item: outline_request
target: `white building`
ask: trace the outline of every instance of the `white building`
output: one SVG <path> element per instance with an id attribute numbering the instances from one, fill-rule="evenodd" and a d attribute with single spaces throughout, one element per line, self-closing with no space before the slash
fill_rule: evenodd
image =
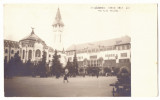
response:
<path id="1" fill-rule="evenodd" d="M 35 64 L 42 60 L 42 56 L 45 52 L 46 60 L 46 62 L 51 66 L 52 63 L 51 62 L 53 58 L 55 51 L 56 50 L 58 51 L 58 55 L 60 55 L 60 60 L 64 68 L 67 60 L 65 54 L 64 55 L 64 50 L 62 41 L 61 41 L 64 24 L 63 25 L 62 19 L 61 17 L 59 8 L 58 8 L 54 23 L 53 24 L 53 28 L 54 32 L 52 33 L 55 35 L 54 42 L 54 46 L 53 44 L 54 49 L 51 47 L 47 46 L 45 42 L 35 34 L 34 29 L 35 28 L 32 28 L 32 32 L 29 35 L 22 39 L 18 42 L 8 40 L 4 40 L 4 59 L 7 59 L 8 62 L 12 56 L 13 57 L 16 52 L 18 51 L 22 61 L 25 62 L 26 62 L 30 59 Z"/>
<path id="2" fill-rule="evenodd" d="M 125 65 L 130 64 L 131 55 L 130 44 L 131 40 L 130 37 L 126 36 L 118 38 L 100 41 L 87 43 L 82 44 L 72 45 L 65 51 L 64 51 L 62 39 L 63 35 L 62 36 L 64 25 L 63 21 L 62 20 L 59 8 L 58 8 L 53 26 L 54 41 L 53 46 L 54 48 L 47 46 L 45 42 L 37 36 L 34 32 L 34 28 L 32 28 L 32 30 L 30 34 L 18 42 L 8 40 L 4 40 L 4 57 L 8 62 L 12 56 L 13 57 L 16 52 L 18 51 L 21 58 L 23 62 L 25 62 L 29 60 L 29 59 L 36 64 L 36 63 L 42 59 L 42 56 L 44 52 L 46 56 L 46 61 L 51 67 L 53 56 L 56 49 L 58 51 L 58 55 L 60 55 L 60 60 L 63 65 L 64 68 L 68 59 L 69 59 L 72 63 L 75 52 L 77 54 L 77 58 L 79 66 L 79 68 L 83 68 L 86 69 L 86 67 L 98 67 L 103 70 L 103 67 L 110 67 L 121 66 Z"/>
<path id="3" fill-rule="evenodd" d="M 130 66 L 131 52 L 130 47 L 130 42 L 131 40 L 129 36 L 125 36 L 123 37 L 112 39 L 100 41 L 87 43 L 81 44 L 73 45 L 68 48 L 66 52 L 67 58 L 72 62 L 73 62 L 73 58 L 75 53 L 77 54 L 77 58 L 79 66 L 79 68 L 87 69 L 85 68 L 90 67 L 99 67 L 101 70 L 102 72 L 103 67 L 117 67 L 126 66 Z"/>
<path id="4" fill-rule="evenodd" d="M 19 43 L 15 41 L 8 40 L 4 40 L 4 59 L 8 60 L 6 61 L 8 62 L 13 56 L 14 58 L 15 53 L 18 52 L 19 52 Z"/>

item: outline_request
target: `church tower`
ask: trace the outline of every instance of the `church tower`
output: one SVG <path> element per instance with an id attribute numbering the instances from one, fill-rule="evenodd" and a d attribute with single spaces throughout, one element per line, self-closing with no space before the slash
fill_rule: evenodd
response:
<path id="1" fill-rule="evenodd" d="M 53 26 L 54 36 L 54 43 L 53 48 L 57 50 L 57 51 L 61 51 L 57 53 L 60 55 L 60 62 L 61 62 L 63 67 L 65 67 L 67 61 L 66 56 L 64 53 L 63 43 L 62 39 L 62 35 L 64 26 L 64 22 L 63 24 L 60 12 L 60 11 L 59 7 L 56 14 L 55 20 L 52 26 Z"/>
<path id="2" fill-rule="evenodd" d="M 56 15 L 55 20 L 52 26 L 53 26 L 54 36 L 54 45 L 53 45 L 55 49 L 59 51 L 63 51 L 63 47 L 62 36 L 64 26 L 64 22 L 63 24 L 62 20 L 59 8 L 58 9 Z"/>

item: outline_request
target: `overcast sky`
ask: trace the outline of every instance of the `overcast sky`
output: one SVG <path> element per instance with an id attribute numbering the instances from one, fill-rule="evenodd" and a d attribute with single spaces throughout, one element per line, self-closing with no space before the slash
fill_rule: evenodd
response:
<path id="1" fill-rule="evenodd" d="M 127 35 L 130 36 L 130 13 L 129 13 L 131 8 L 127 5 L 71 5 L 67 4 L 65 5 L 59 4 L 56 5 L 50 4 L 9 4 L 4 6 L 4 39 L 6 39 L 18 41 L 20 40 L 31 33 L 31 27 L 35 27 L 35 34 L 45 41 L 47 45 L 52 46 L 53 46 L 53 44 L 54 34 L 52 25 L 55 19 L 56 14 L 58 7 L 59 7 L 63 23 L 65 24 L 63 35 L 63 43 L 65 48 L 73 44 L 89 42 L 96 41 L 104 40 L 112 38 L 119 37 Z M 95 7 L 103 7 L 102 9 L 98 9 Z M 117 8 L 120 7 L 122 8 Z"/>

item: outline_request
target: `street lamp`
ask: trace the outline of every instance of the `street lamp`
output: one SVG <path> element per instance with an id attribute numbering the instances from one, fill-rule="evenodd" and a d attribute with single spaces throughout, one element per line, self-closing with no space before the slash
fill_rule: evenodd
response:
<path id="1" fill-rule="evenodd" d="M 116 62 L 117 64 L 118 62 L 118 55 L 115 56 Z"/>
<path id="2" fill-rule="evenodd" d="M 86 73 L 86 65 L 84 65 L 84 73 Z"/>

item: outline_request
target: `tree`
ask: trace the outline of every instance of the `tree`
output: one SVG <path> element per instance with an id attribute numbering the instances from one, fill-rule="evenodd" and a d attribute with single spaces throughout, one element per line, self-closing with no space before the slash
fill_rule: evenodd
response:
<path id="1" fill-rule="evenodd" d="M 76 51 L 73 59 L 73 62 L 74 72 L 77 76 L 78 74 L 78 64 L 77 60 Z"/>
<path id="2" fill-rule="evenodd" d="M 52 75 L 56 75 L 56 78 L 59 78 L 62 71 L 62 65 L 59 60 L 59 56 L 57 54 L 57 50 L 55 50 L 55 54 L 53 55 L 52 66 L 52 70 L 51 68 Z"/>
<path id="3" fill-rule="evenodd" d="M 40 73 L 39 71 L 40 75 L 40 77 L 45 77 L 46 75 L 46 70 L 47 72 L 46 67 L 46 53 L 47 52 L 43 51 L 42 60 L 40 63 L 39 68 Z"/>
<path id="4" fill-rule="evenodd" d="M 4 70 L 5 68 L 5 76 L 11 78 L 14 76 L 19 75 L 20 75 L 21 71 L 21 69 L 20 69 L 23 64 L 19 55 L 19 52 L 15 53 L 15 54 L 13 58 L 12 56 L 8 63 L 7 62 L 6 58 L 4 62 L 4 68 L 5 66 Z"/>
<path id="5" fill-rule="evenodd" d="M 5 57 L 4 62 L 4 78 L 8 78 L 7 77 L 8 65 L 7 60 Z"/>
<path id="6" fill-rule="evenodd" d="M 105 67 L 104 69 L 104 73 L 110 73 L 111 71 L 112 70 L 108 67 Z"/>
<path id="7" fill-rule="evenodd" d="M 117 75 L 120 69 L 119 67 L 113 67 L 114 75 Z"/>
<path id="8" fill-rule="evenodd" d="M 24 74 L 27 75 L 32 75 L 33 64 L 30 59 L 29 59 L 25 65 L 25 69 Z"/>
<path id="9" fill-rule="evenodd" d="M 71 62 L 70 62 L 68 58 L 68 61 L 66 65 L 66 67 L 64 68 L 69 70 L 69 74 L 72 75 L 73 75 L 74 71 L 74 69 Z"/>
<path id="10" fill-rule="evenodd" d="M 13 77 L 13 73 L 14 67 L 13 69 L 14 61 L 13 57 L 11 57 L 11 60 L 10 58 L 8 65 L 7 70 L 6 74 L 7 72 L 7 78 L 12 78 Z"/>
<path id="11" fill-rule="evenodd" d="M 19 52 L 15 53 L 13 60 L 13 74 L 16 75 L 20 75 L 22 71 L 21 68 L 23 65 L 23 64 L 19 55 Z"/>

